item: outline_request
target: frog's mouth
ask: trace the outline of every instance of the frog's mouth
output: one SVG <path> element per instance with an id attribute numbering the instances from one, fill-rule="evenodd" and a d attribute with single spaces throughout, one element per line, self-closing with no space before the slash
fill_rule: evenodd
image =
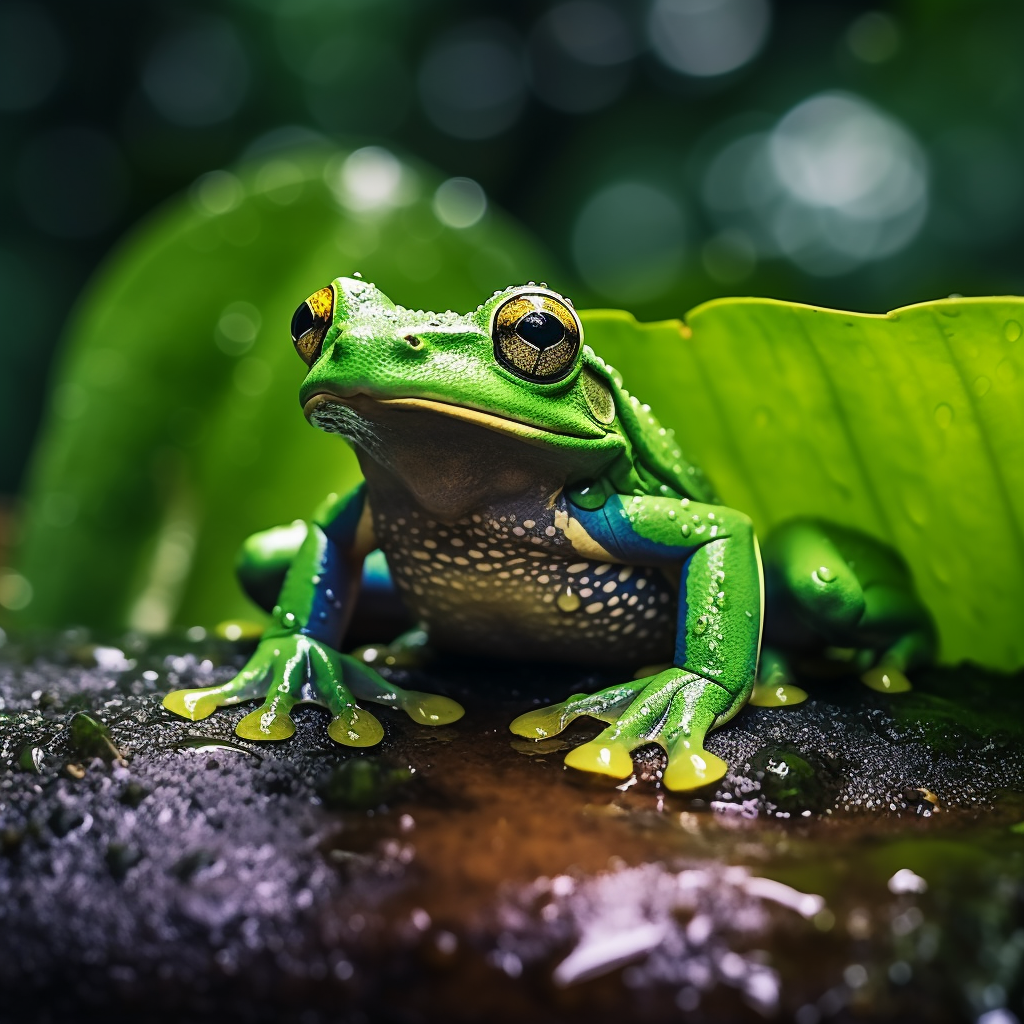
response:
<path id="1" fill-rule="evenodd" d="M 353 409 L 373 421 L 390 410 L 419 410 L 436 414 L 451 420 L 459 420 L 539 446 L 549 446 L 560 441 L 603 440 L 608 432 L 596 428 L 589 433 L 555 431 L 527 422 L 513 419 L 458 404 L 427 398 L 404 398 L 378 399 L 363 393 L 341 396 L 327 392 L 318 392 L 311 396 L 303 406 L 304 415 L 314 425 L 333 432 L 331 407 L 343 406 Z"/>

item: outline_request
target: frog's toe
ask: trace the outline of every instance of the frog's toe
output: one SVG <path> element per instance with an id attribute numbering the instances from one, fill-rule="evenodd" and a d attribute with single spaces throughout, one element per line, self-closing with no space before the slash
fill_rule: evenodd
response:
<path id="1" fill-rule="evenodd" d="M 865 685 L 878 692 L 887 693 L 898 693 L 907 692 L 913 689 L 912 685 L 904 673 L 898 669 L 891 666 L 879 665 L 863 673 L 861 678 Z"/>
<path id="2" fill-rule="evenodd" d="M 175 690 L 167 694 L 162 701 L 162 706 L 175 714 L 192 721 L 199 721 L 211 715 L 221 704 L 221 696 L 219 688 L 208 688 L 204 688 Z"/>
<path id="3" fill-rule="evenodd" d="M 753 688 L 748 702 L 752 705 L 762 707 L 770 707 L 789 706 L 801 703 L 807 699 L 808 695 L 806 691 L 799 687 L 792 684 L 757 683 Z"/>
<path id="4" fill-rule="evenodd" d="M 353 747 L 369 747 L 377 744 L 384 738 L 384 731 L 381 724 L 373 714 L 354 705 L 341 710 L 341 712 L 333 717 L 327 730 L 332 740 L 342 745 Z"/>
<path id="5" fill-rule="evenodd" d="M 444 696 L 417 691 L 405 690 L 384 679 L 375 671 L 349 655 L 342 660 L 348 687 L 341 692 L 354 695 L 357 700 L 402 708 L 417 724 L 436 726 L 448 724 L 462 718 L 465 711 L 459 703 Z"/>
<path id="6" fill-rule="evenodd" d="M 724 777 L 728 770 L 727 762 L 705 750 L 696 737 L 690 737 L 675 744 L 670 752 L 668 764 L 663 775 L 663 783 L 667 789 L 674 791 L 683 791 L 700 788 Z"/>
<path id="7" fill-rule="evenodd" d="M 234 732 L 241 738 L 258 741 L 283 740 L 290 738 L 295 732 L 295 725 L 288 713 L 270 704 L 266 704 L 240 720 Z"/>
<path id="8" fill-rule="evenodd" d="M 509 727 L 514 734 L 534 740 L 546 739 L 559 733 L 578 717 L 589 716 L 610 724 L 616 720 L 620 711 L 627 707 L 643 689 L 644 683 L 639 680 L 614 686 L 592 694 L 576 694 L 557 704 L 535 709 L 516 718 Z"/>
<path id="9" fill-rule="evenodd" d="M 387 668 L 403 668 L 410 669 L 421 668 L 430 660 L 432 653 L 428 645 L 428 635 L 425 629 L 417 627 L 399 636 L 389 644 L 373 644 L 361 646 L 353 651 L 351 656 L 374 669 Z"/>
<path id="10" fill-rule="evenodd" d="M 444 696 L 416 691 L 405 691 L 400 703 L 403 710 L 418 724 L 437 726 L 449 724 L 462 718 L 466 712 L 458 702 Z"/>
<path id="11" fill-rule="evenodd" d="M 569 752 L 563 761 L 566 765 L 575 769 L 604 775 L 619 779 L 628 778 L 633 772 L 633 762 L 629 748 L 623 743 L 603 734 Z"/>
<path id="12" fill-rule="evenodd" d="M 569 722 L 565 714 L 565 706 L 567 702 L 557 704 L 532 710 L 519 716 L 510 724 L 509 728 L 512 733 L 525 738 L 536 740 L 546 739 L 556 735 L 562 731 Z"/>

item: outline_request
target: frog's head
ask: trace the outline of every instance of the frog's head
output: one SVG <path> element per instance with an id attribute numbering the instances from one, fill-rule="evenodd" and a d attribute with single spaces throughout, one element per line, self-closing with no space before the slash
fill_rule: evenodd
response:
<path id="1" fill-rule="evenodd" d="M 479 439 L 488 432 L 564 456 L 560 461 L 584 475 L 622 452 L 625 443 L 616 418 L 615 404 L 603 365 L 583 344 L 583 327 L 570 301 L 547 287 L 530 284 L 499 291 L 469 314 L 412 311 L 396 305 L 372 284 L 358 279 L 339 278 L 304 301 L 292 319 L 293 342 L 310 369 L 299 391 L 306 417 L 317 427 L 340 434 L 381 460 L 382 453 L 376 449 L 404 423 L 404 435 L 434 436 L 446 445 L 470 439 L 477 450 L 487 445 Z"/>

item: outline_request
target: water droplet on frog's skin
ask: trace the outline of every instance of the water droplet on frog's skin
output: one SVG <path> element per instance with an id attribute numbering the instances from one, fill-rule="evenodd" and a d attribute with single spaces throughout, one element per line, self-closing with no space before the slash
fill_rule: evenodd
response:
<path id="1" fill-rule="evenodd" d="M 954 411 L 950 405 L 946 403 L 941 403 L 935 408 L 934 415 L 936 422 L 940 428 L 945 429 L 950 426 L 954 418 Z"/>
<path id="2" fill-rule="evenodd" d="M 974 381 L 973 390 L 976 396 L 981 397 L 985 395 L 989 390 L 991 386 L 991 381 L 986 376 L 980 376 Z"/>
<path id="3" fill-rule="evenodd" d="M 571 588 L 567 586 L 564 591 L 559 594 L 556 600 L 556 603 L 560 610 L 567 613 L 571 613 L 575 611 L 580 607 L 581 601 L 577 594 L 574 593 Z"/>
<path id="4" fill-rule="evenodd" d="M 681 534 L 685 537 L 689 536 L 691 529 L 690 525 L 687 523 L 682 523 L 681 526 Z"/>
<path id="5" fill-rule="evenodd" d="M 1007 341 L 1011 343 L 1016 342 L 1021 336 L 1022 332 L 1022 328 L 1020 323 L 1014 320 L 1010 320 L 1005 324 L 1004 331 L 1004 335 Z"/>

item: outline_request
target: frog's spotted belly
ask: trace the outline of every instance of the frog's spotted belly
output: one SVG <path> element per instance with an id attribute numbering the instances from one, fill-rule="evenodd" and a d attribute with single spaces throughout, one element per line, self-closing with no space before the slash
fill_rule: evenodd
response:
<path id="1" fill-rule="evenodd" d="M 470 652 L 504 656 L 638 666 L 644 662 L 671 660 L 676 626 L 676 591 L 658 569 L 596 562 L 580 558 L 550 518 L 540 521 L 508 515 L 490 519 L 478 515 L 444 527 L 416 512 L 399 517 L 378 516 L 377 531 L 402 598 L 411 611 L 428 626 L 434 645 Z"/>

